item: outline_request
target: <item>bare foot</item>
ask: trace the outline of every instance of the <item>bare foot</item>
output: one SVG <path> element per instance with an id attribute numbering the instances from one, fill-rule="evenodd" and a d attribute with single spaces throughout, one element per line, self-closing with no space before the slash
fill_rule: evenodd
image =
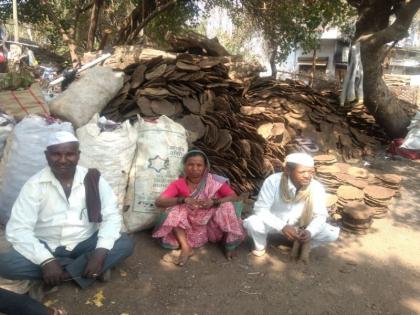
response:
<path id="1" fill-rule="evenodd" d="M 226 249 L 224 250 L 225 256 L 227 260 L 231 260 L 236 257 L 237 257 L 238 253 L 238 252 L 237 248 L 236 248 L 232 250 L 228 250 Z"/>
<path id="2" fill-rule="evenodd" d="M 188 249 L 190 250 L 181 250 L 181 252 L 177 260 L 176 265 L 180 266 L 181 267 L 185 265 L 189 259 L 191 257 L 195 254 L 194 253 L 192 249 Z"/>

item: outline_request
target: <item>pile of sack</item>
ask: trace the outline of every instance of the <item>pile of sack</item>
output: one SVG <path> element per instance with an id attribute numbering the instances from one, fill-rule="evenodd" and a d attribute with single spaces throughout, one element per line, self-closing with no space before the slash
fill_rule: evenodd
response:
<path id="1" fill-rule="evenodd" d="M 75 133 L 79 139 L 81 152 L 79 165 L 89 168 L 97 168 L 101 171 L 101 175 L 108 181 L 118 199 L 118 207 L 123 216 L 125 224 L 125 229 L 131 232 L 153 226 L 160 210 L 154 206 L 154 200 L 167 186 L 171 182 L 179 177 L 181 170 L 181 159 L 188 149 L 186 132 L 183 127 L 165 116 L 153 121 L 146 121 L 139 117 L 138 121 L 131 123 L 127 121 L 123 123 L 117 123 L 101 118 L 97 114 L 85 125 L 76 129 Z M 11 130 L 0 166 L 0 219 L 3 224 L 7 222 L 13 205 L 24 183 L 32 176 L 48 165 L 44 153 L 49 135 L 57 131 L 64 130 L 74 133 L 73 127 L 69 122 L 33 115 L 25 118 Z"/>

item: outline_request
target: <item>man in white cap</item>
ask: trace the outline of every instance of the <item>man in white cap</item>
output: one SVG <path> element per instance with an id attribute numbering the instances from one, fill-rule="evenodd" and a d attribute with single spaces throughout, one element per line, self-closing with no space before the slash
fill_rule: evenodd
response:
<path id="1" fill-rule="evenodd" d="M 109 269 L 133 253 L 133 243 L 126 234 L 120 234 L 122 218 L 118 212 L 116 198 L 109 184 L 96 172 L 77 165 L 80 155 L 78 139 L 71 133 L 66 131 L 59 131 L 49 137 L 45 155 L 49 165 L 29 179 L 23 187 L 12 209 L 11 216 L 6 228 L 6 237 L 13 247 L 9 252 L 0 255 L 0 276 L 11 280 L 32 279 L 42 279 L 47 285 L 56 285 L 64 281 L 73 280 L 83 288 L 93 283 L 96 278 L 104 278 L 104 274 L 109 276 Z"/>
<path id="2" fill-rule="evenodd" d="M 267 235 L 273 233 L 281 234 L 290 241 L 303 243 L 310 242 L 310 246 L 314 247 L 324 243 L 335 241 L 339 234 L 339 229 L 326 223 L 327 213 L 325 202 L 325 190 L 319 182 L 313 179 L 314 169 L 314 159 L 306 153 L 294 153 L 286 156 L 284 172 L 271 175 L 264 182 L 254 207 L 254 214 L 244 220 L 244 225 L 253 241 L 255 248 L 252 252 L 255 256 L 262 256 L 266 253 Z"/>

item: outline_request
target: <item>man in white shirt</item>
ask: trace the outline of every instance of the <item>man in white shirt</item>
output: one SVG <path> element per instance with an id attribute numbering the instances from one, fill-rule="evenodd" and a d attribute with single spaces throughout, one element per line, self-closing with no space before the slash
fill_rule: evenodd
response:
<path id="1" fill-rule="evenodd" d="M 96 184 L 90 184 L 86 181 L 88 170 L 78 165 L 80 153 L 78 139 L 71 133 L 61 130 L 50 137 L 45 153 L 48 165 L 25 183 L 13 207 L 6 229 L 6 237 L 13 247 L 11 251 L 0 255 L 0 276 L 9 279 L 43 279 L 46 284 L 55 285 L 65 281 L 74 280 L 83 288 L 88 286 L 112 267 L 133 253 L 133 241 L 125 234 L 120 234 L 122 218 L 118 212 L 116 198 L 110 186 L 102 177 L 96 178 Z"/>
<path id="2" fill-rule="evenodd" d="M 294 153 L 286 156 L 286 163 L 284 172 L 271 175 L 264 182 L 254 207 L 254 214 L 244 220 L 244 225 L 253 241 L 255 248 L 252 253 L 257 256 L 263 256 L 266 251 L 267 236 L 271 233 L 280 233 L 290 241 L 298 241 L 302 243 L 310 241 L 310 246 L 314 247 L 321 244 L 337 240 L 339 233 L 339 228 L 326 224 L 326 219 L 328 215 L 325 204 L 325 191 L 321 184 L 312 178 L 314 173 L 314 160 L 307 153 Z"/>

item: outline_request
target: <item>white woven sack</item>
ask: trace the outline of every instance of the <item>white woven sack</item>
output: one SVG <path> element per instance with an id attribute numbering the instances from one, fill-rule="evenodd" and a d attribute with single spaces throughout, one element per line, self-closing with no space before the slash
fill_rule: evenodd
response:
<path id="1" fill-rule="evenodd" d="M 118 199 L 118 208 L 121 214 L 124 203 L 125 194 L 128 183 L 128 176 L 135 154 L 137 138 L 137 123 L 132 126 L 128 120 L 118 126 L 119 127 L 111 131 L 102 131 L 98 124 L 99 116 L 97 113 L 88 124 L 80 128 L 76 131 L 80 144 L 80 149 L 81 153 L 80 157 L 79 164 L 87 168 L 97 168 L 101 173 L 104 178 L 111 186 Z"/>
<path id="2" fill-rule="evenodd" d="M 13 129 L 15 123 L 13 117 L 10 116 L 4 113 L 0 113 L 0 159 L 2 158 L 4 149 L 6 142 L 7 139 L 10 133 Z"/>
<path id="3" fill-rule="evenodd" d="M 406 128 L 409 130 L 407 134 L 401 147 L 404 148 L 412 150 L 420 150 L 420 111 L 417 111 L 417 112 L 413 119 L 412 118 L 410 125 Z"/>
<path id="4" fill-rule="evenodd" d="M 4 152 L 4 156 L 0 164 L 0 177 L 2 177 L 0 188 L 0 222 L 5 223 L 8 219 L 13 205 L 24 183 L 32 176 L 44 168 L 47 164 L 44 152 L 46 148 L 47 142 L 50 134 L 62 130 L 68 131 L 73 133 L 73 128 L 71 124 L 67 122 L 59 122 L 49 123 L 45 118 L 35 115 L 33 116 L 28 116 L 16 125 L 9 137 Z"/>
<path id="5" fill-rule="evenodd" d="M 124 222 L 129 232 L 132 232 L 153 227 L 161 211 L 154 206 L 155 200 L 166 187 L 180 175 L 182 158 L 188 149 L 186 132 L 184 127 L 165 116 L 161 116 L 160 118 L 152 122 L 146 121 L 140 118 L 137 146 L 137 152 L 130 175 L 129 186 L 127 196 L 128 209 L 124 214 Z"/>
<path id="6" fill-rule="evenodd" d="M 111 99 L 117 95 L 123 85 L 123 76 L 121 72 L 115 72 L 111 69 L 105 67 L 97 66 L 89 70 L 77 81 L 72 83 L 69 88 L 52 100 L 50 104 L 50 110 L 52 114 L 64 120 L 71 121 L 76 129 L 88 123 L 95 113 L 101 112 Z"/>

